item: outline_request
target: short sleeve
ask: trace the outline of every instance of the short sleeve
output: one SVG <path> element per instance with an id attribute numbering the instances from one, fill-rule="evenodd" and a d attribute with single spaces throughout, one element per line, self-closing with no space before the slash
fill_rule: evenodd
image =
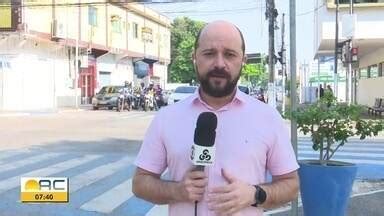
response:
<path id="1" fill-rule="evenodd" d="M 161 112 L 158 113 L 153 120 L 150 125 L 146 133 L 142 144 L 140 150 L 134 163 L 136 166 L 148 171 L 158 174 L 160 174 L 165 170 L 167 165 L 166 162 L 167 160 L 166 151 L 162 137 L 161 122 L 165 122 L 164 121 L 161 116 Z"/>
<path id="2" fill-rule="evenodd" d="M 286 174 L 296 170 L 299 168 L 290 140 L 290 137 L 288 133 L 288 129 L 285 124 L 283 120 L 279 114 L 277 114 L 275 119 L 275 123 L 276 127 L 272 133 L 273 139 L 272 137 L 273 142 L 268 151 L 267 158 L 267 168 L 272 175 L 274 176 Z"/>

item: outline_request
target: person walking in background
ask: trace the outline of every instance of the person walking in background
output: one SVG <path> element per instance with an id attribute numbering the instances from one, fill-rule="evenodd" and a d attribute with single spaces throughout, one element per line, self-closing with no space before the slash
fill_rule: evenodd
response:
<path id="1" fill-rule="evenodd" d="M 326 91 L 331 93 L 333 96 L 333 91 L 330 85 L 327 85 L 327 87 Z"/>
<path id="2" fill-rule="evenodd" d="M 298 191 L 298 177 L 297 173 L 298 165 L 290 141 L 288 131 L 280 114 L 273 108 L 238 90 L 237 83 L 241 75 L 242 65 L 246 63 L 245 44 L 241 31 L 233 24 L 223 21 L 216 21 L 206 25 L 199 33 L 196 39 L 192 58 L 197 78 L 200 83 L 199 89 L 190 97 L 160 110 L 157 114 L 149 127 L 138 155 L 135 161 L 137 168 L 133 178 L 133 193 L 138 197 L 157 204 L 169 204 L 169 216 L 188 216 L 193 215 L 195 204 L 198 200 L 197 215 L 202 216 L 227 215 L 246 216 L 258 216 L 263 215 L 263 208 L 268 208 L 280 206 L 296 198 Z M 217 124 L 215 144 L 216 149 L 215 160 L 212 166 L 207 167 L 202 171 L 196 170 L 190 160 L 191 148 L 193 141 L 196 119 L 203 112 L 213 112 L 217 117 Z M 160 178 L 162 174 L 168 168 L 169 180 Z M 267 170 L 272 176 L 272 182 L 266 182 L 266 176 Z"/>
<path id="3" fill-rule="evenodd" d="M 324 95 L 324 89 L 321 83 L 319 86 L 320 91 L 319 94 L 319 95 L 321 99 Z"/>

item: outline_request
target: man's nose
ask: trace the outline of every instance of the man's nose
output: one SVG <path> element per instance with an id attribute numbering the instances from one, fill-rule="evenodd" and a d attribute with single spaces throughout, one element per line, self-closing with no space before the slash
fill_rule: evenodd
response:
<path id="1" fill-rule="evenodd" d="M 216 57 L 215 61 L 215 65 L 213 65 L 217 68 L 224 68 L 226 67 L 226 63 L 225 59 L 223 55 L 218 54 Z"/>

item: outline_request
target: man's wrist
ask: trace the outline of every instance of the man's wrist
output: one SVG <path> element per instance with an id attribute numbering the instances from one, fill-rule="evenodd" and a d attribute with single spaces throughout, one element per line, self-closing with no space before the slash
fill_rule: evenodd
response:
<path id="1" fill-rule="evenodd" d="M 267 195 L 264 189 L 258 185 L 254 185 L 255 190 L 254 197 L 254 202 L 251 206 L 255 207 L 259 207 L 261 205 L 266 201 Z"/>

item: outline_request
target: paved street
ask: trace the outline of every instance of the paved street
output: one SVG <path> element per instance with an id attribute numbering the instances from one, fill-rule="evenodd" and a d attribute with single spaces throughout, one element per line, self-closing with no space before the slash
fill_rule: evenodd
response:
<path id="1" fill-rule="evenodd" d="M 9 215 L 19 216 L 30 215 L 74 215 L 95 216 L 99 215 L 158 216 L 166 215 L 167 208 L 163 206 L 155 206 L 133 196 L 131 192 L 131 180 L 134 169 L 132 163 L 139 149 L 145 131 L 155 112 L 127 112 L 119 113 L 115 111 L 101 110 L 97 111 L 62 112 L 58 113 L 52 112 L 33 113 L 21 116 L 0 116 L 0 216 Z M 366 141 L 352 140 L 337 154 L 335 159 L 357 163 L 359 167 L 358 180 L 355 185 L 354 192 L 350 207 L 350 212 L 360 211 L 369 215 L 378 215 L 384 210 L 384 206 L 378 204 L 378 200 L 383 200 L 384 194 L 384 185 L 382 181 L 384 177 L 384 140 L 377 139 Z M 62 176 L 69 177 L 70 187 L 70 202 L 66 204 L 27 204 L 19 202 L 20 192 L 20 178 L 25 176 Z M 301 137 L 299 147 L 299 158 L 316 158 L 316 153 L 311 150 L 310 139 Z M 286 215 L 283 209 L 276 211 L 276 215 Z"/>

